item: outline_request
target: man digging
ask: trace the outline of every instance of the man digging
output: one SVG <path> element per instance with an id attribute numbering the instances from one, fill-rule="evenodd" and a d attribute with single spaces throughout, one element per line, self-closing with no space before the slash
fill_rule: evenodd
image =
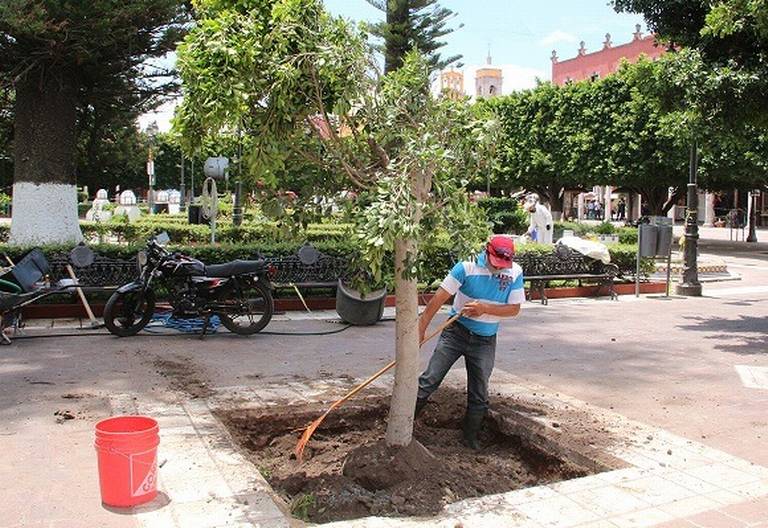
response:
<path id="1" fill-rule="evenodd" d="M 525 299 L 522 268 L 512 261 L 515 249 L 513 240 L 508 236 L 496 235 L 491 238 L 484 253 L 478 255 L 476 262 L 467 261 L 456 264 L 450 272 L 426 307 L 419 320 L 420 341 L 424 340 L 426 330 L 440 307 L 453 295 L 454 299 L 450 316 L 462 313 L 456 323 L 443 330 L 427 367 L 420 377 L 415 417 L 421 413 L 430 395 L 437 389 L 452 366 L 460 357 L 464 356 L 467 374 L 467 409 L 463 424 L 463 443 L 472 449 L 479 449 L 478 434 L 488 407 L 488 384 L 495 362 L 496 336 L 501 318 L 517 316 Z"/>

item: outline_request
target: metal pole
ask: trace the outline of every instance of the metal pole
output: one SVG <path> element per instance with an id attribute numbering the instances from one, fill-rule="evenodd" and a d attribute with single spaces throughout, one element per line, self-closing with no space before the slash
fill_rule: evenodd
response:
<path id="1" fill-rule="evenodd" d="M 638 224 L 638 243 L 636 261 L 635 289 L 635 296 L 639 298 L 640 288 L 640 266 L 641 258 L 640 254 L 642 245 L 642 224 Z"/>
<path id="2" fill-rule="evenodd" d="M 148 156 L 147 167 L 147 172 L 149 180 L 148 205 L 149 213 L 150 215 L 154 214 L 154 186 L 155 182 L 154 173 L 154 159 L 152 149 L 150 145 Z"/>
<path id="3" fill-rule="evenodd" d="M 241 226 L 243 218 L 242 204 L 241 199 L 242 201 L 242 185 L 240 180 L 238 179 L 235 186 L 235 201 L 233 211 L 233 226 Z"/>
<path id="4" fill-rule="evenodd" d="M 698 279 L 697 264 L 698 238 L 698 211 L 697 180 L 698 160 L 697 145 L 694 140 L 690 150 L 689 182 L 687 186 L 687 202 L 684 239 L 685 243 L 683 270 L 681 281 L 677 284 L 676 291 L 679 295 L 694 296 L 702 296 L 702 287 Z"/>
<path id="5" fill-rule="evenodd" d="M 180 202 L 180 212 L 185 212 L 186 208 L 186 200 L 185 177 L 185 161 L 183 151 L 181 154 L 181 174 L 180 193 L 181 197 Z"/>
<path id="6" fill-rule="evenodd" d="M 667 258 L 667 263 L 666 286 L 666 297 L 670 297 L 671 279 L 671 261 L 672 249 L 672 245 L 670 242 Z"/>
<path id="7" fill-rule="evenodd" d="M 753 191 L 749 193 L 749 200 L 748 202 L 750 211 L 749 216 L 749 234 L 747 238 L 746 237 L 746 242 L 754 243 L 758 242 L 756 232 L 757 213 L 758 206 L 757 201 L 757 197 L 760 195 Z"/>
<path id="8" fill-rule="evenodd" d="M 191 173 L 190 194 L 190 203 L 192 202 L 195 196 L 194 194 L 195 190 L 194 175 L 195 171 L 195 167 L 194 158 L 192 158 L 191 161 Z"/>
<path id="9" fill-rule="evenodd" d="M 239 227 L 242 223 L 243 218 L 242 201 L 242 145 L 240 128 L 238 130 L 238 178 L 235 185 L 235 200 L 233 208 L 233 225 Z"/>

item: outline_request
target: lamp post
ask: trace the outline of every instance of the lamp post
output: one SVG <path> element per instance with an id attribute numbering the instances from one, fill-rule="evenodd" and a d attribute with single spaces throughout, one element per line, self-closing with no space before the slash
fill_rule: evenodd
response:
<path id="1" fill-rule="evenodd" d="M 186 212 L 186 199 L 185 176 L 185 161 L 183 151 L 181 154 L 181 173 L 180 180 L 181 178 L 180 187 L 180 193 L 181 197 L 180 204 L 180 212 Z"/>
<path id="2" fill-rule="evenodd" d="M 154 214 L 154 196 L 155 174 L 154 161 L 152 149 L 150 145 L 149 150 L 147 164 L 147 171 L 149 182 L 148 204 L 149 210 L 149 214 Z"/>
<path id="3" fill-rule="evenodd" d="M 697 264 L 698 238 L 698 209 L 697 179 L 698 161 L 697 145 L 695 141 L 691 146 L 690 151 L 689 180 L 687 187 L 687 200 L 684 242 L 684 257 L 683 270 L 681 282 L 677 284 L 676 291 L 679 295 L 694 296 L 702 296 L 702 287 L 698 279 Z"/>
<path id="4" fill-rule="evenodd" d="M 238 129 L 238 153 L 237 157 L 238 171 L 237 180 L 235 184 L 235 198 L 233 208 L 233 225 L 239 227 L 242 223 L 243 218 L 242 197 L 242 139 L 240 126 Z"/>
<path id="5" fill-rule="evenodd" d="M 756 189 L 749 193 L 750 200 L 749 201 L 750 210 L 749 219 L 749 233 L 746 242 L 754 243 L 758 242 L 756 232 L 757 212 L 760 194 L 760 190 Z"/>

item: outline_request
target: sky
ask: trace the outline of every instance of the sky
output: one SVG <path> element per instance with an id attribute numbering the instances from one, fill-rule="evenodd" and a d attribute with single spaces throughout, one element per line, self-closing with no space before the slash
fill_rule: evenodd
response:
<path id="1" fill-rule="evenodd" d="M 489 48 L 493 64 L 502 68 L 504 93 L 535 86 L 536 79 L 549 80 L 551 76 L 551 52 L 555 49 L 561 61 L 576 56 L 580 41 L 584 41 L 588 52 L 600 50 L 606 33 L 611 34 L 614 45 L 631 41 L 636 24 L 641 24 L 641 30 L 645 33 L 647 29 L 641 16 L 616 13 L 606 0 L 441 0 L 439 4 L 452 10 L 456 15 L 452 23 L 457 30 L 445 37 L 444 56 L 459 54 L 463 56 L 465 80 L 465 90 L 470 94 L 473 90 L 474 71 L 485 63 Z M 331 14 L 358 21 L 378 21 L 384 15 L 364 0 L 323 0 Z M 139 121 L 142 129 L 155 120 L 162 131 L 168 130 L 175 103 L 168 103 L 155 113 L 142 116 Z"/>

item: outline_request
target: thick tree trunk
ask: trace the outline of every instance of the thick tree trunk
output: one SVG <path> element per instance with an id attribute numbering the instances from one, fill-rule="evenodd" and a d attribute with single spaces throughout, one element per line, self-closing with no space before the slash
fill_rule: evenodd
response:
<path id="1" fill-rule="evenodd" d="M 76 136 L 76 86 L 68 77 L 35 71 L 16 84 L 14 153 L 15 157 L 12 218 L 10 242 L 19 245 L 36 245 L 48 243 L 68 243 L 82 240 L 77 211 L 77 193 L 74 176 L 74 156 Z"/>
<path id="2" fill-rule="evenodd" d="M 404 278 L 403 271 L 407 269 L 408 261 L 412 262 L 416 255 L 417 246 L 414 240 L 396 240 L 395 245 L 395 282 L 396 304 L 396 356 L 397 364 L 385 443 L 390 446 L 406 446 L 411 442 L 413 427 L 414 410 L 417 395 L 419 368 L 418 303 L 417 278 Z"/>
<path id="3" fill-rule="evenodd" d="M 682 196 L 680 188 L 675 188 L 671 197 L 669 195 L 668 187 L 654 187 L 639 189 L 640 193 L 647 203 L 650 216 L 666 216 L 670 209 L 674 206 L 678 199 Z"/>

